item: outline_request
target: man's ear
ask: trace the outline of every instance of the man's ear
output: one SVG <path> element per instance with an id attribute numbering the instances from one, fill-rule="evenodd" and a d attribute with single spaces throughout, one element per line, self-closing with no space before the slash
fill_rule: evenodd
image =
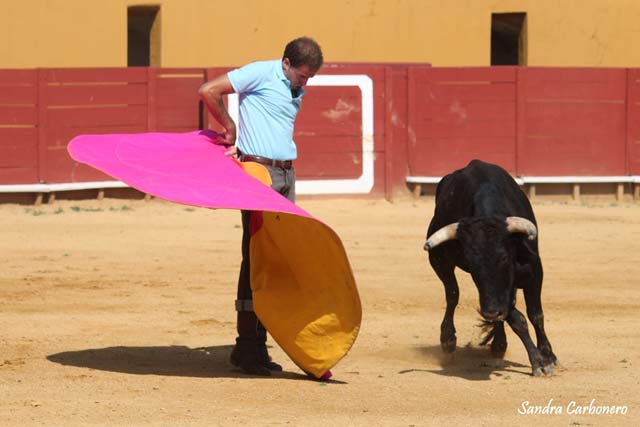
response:
<path id="1" fill-rule="evenodd" d="M 291 64 L 289 58 L 285 57 L 282 61 L 282 63 L 285 69 L 289 69 L 291 66 Z"/>

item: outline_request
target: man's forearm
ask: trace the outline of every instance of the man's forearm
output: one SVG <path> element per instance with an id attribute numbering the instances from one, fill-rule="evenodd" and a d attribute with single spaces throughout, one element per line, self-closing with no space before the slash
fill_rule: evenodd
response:
<path id="1" fill-rule="evenodd" d="M 225 131 L 225 138 L 226 144 L 231 145 L 235 144 L 236 130 L 236 126 L 229 114 L 223 99 L 224 95 L 235 92 L 227 76 L 223 75 L 202 85 L 198 92 L 209 112 L 214 119 L 224 127 Z"/>

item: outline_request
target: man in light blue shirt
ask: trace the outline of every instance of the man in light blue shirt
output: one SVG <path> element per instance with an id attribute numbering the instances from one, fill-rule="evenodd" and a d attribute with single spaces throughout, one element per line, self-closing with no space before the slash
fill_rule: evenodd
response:
<path id="1" fill-rule="evenodd" d="M 297 157 L 297 151 L 293 136 L 295 118 L 300 108 L 307 80 L 315 75 L 322 65 L 323 58 L 320 46 L 312 38 L 300 37 L 287 44 L 282 59 L 253 62 L 210 81 L 200 86 L 199 93 L 211 115 L 222 125 L 225 131 L 215 142 L 219 144 L 229 146 L 228 155 L 237 155 L 240 161 L 251 161 L 266 165 L 272 180 L 272 188 L 290 200 L 295 202 L 295 172 L 293 162 Z M 251 211 L 242 211 L 243 236 L 242 241 L 242 260 L 238 284 L 238 297 L 236 301 L 238 338 L 231 354 L 231 363 L 249 374 L 268 376 L 271 371 L 281 371 L 282 367 L 270 359 L 266 346 L 266 330 L 253 311 L 249 253 L 250 235 L 249 228 Z M 239 133 L 224 104 L 223 96 L 234 92 L 239 94 L 240 108 Z"/>

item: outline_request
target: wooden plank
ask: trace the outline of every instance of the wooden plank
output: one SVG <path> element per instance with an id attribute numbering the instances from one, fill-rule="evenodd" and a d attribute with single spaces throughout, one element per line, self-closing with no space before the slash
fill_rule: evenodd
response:
<path id="1" fill-rule="evenodd" d="M 427 119 L 434 117 L 454 117 L 460 119 L 464 119 L 468 117 L 481 118 L 493 118 L 497 117 L 502 118 L 506 121 L 511 121 L 516 117 L 515 101 L 480 100 L 447 100 L 435 99 L 424 103 L 418 111 L 413 111 L 414 116 L 414 120 Z"/>
<path id="2" fill-rule="evenodd" d="M 299 157 L 314 156 L 321 153 L 338 154 L 344 152 L 362 152 L 362 138 L 358 136 L 350 136 L 346 135 L 336 136 L 325 136 L 327 135 L 318 136 L 302 135 L 298 136 L 294 135 L 298 151 Z"/>
<path id="3" fill-rule="evenodd" d="M 164 107 L 173 107 L 177 105 L 188 105 L 197 104 L 199 100 L 198 90 L 204 80 L 200 78 L 176 79 L 163 79 L 159 78 L 156 82 L 157 86 L 157 101 L 159 106 Z"/>
<path id="4" fill-rule="evenodd" d="M 611 137 L 615 140 L 624 139 L 626 117 L 624 104 L 608 104 L 586 103 L 576 104 L 569 102 L 565 103 L 526 103 L 526 112 L 524 118 L 527 122 L 526 126 L 528 135 L 582 135 Z"/>
<path id="5" fill-rule="evenodd" d="M 354 179 L 359 177 L 362 173 L 362 156 L 361 152 L 344 152 L 340 154 L 328 153 L 319 153 L 313 156 L 300 156 L 295 162 L 297 179 L 313 178 L 314 179 Z"/>
<path id="6" fill-rule="evenodd" d="M 527 67 L 527 85 L 534 85 L 540 82 L 552 83 L 557 82 L 568 82 L 572 83 L 579 82 L 586 82 L 590 83 L 611 80 L 615 80 L 622 77 L 625 74 L 624 69 L 618 68 L 588 67 Z"/>
<path id="7" fill-rule="evenodd" d="M 0 166 L 0 185 L 20 184 L 31 183 L 38 183 L 38 172 L 35 166 L 24 165 L 20 167 L 4 167 Z"/>
<path id="8" fill-rule="evenodd" d="M 146 126 L 147 122 L 147 106 L 114 106 L 112 107 L 86 108 L 68 108 L 54 109 L 48 108 L 46 112 L 48 123 L 55 127 L 76 126 L 86 126 L 88 127 L 105 126 L 141 125 Z"/>
<path id="9" fill-rule="evenodd" d="M 0 105 L 0 126 L 6 127 L 11 126 L 32 126 L 38 123 L 36 106 L 4 106 Z"/>
<path id="10" fill-rule="evenodd" d="M 11 145 L 4 141 L 0 145 L 0 168 L 37 168 L 37 146 L 34 140 L 29 144 L 17 144 Z"/>
<path id="11" fill-rule="evenodd" d="M 426 100 L 432 101 L 433 100 L 445 102 L 450 101 L 490 101 L 490 100 L 515 102 L 516 93 L 515 88 L 515 84 L 511 82 L 502 83 L 478 82 L 471 82 L 467 84 L 437 84 L 429 82 L 419 82 L 414 89 L 424 94 L 423 102 Z"/>
<path id="12" fill-rule="evenodd" d="M 64 151 L 72 138 L 82 134 L 97 134 L 112 133 L 116 134 L 129 133 L 139 133 L 147 131 L 145 124 L 114 126 L 85 126 L 81 124 L 77 126 L 54 126 L 48 129 L 46 136 L 41 142 L 46 152 L 58 150 Z"/>
<path id="13" fill-rule="evenodd" d="M 427 136 L 434 138 L 467 138 L 472 145 L 473 140 L 483 138 L 514 138 L 516 134 L 515 124 L 515 120 L 506 121 L 498 117 L 491 119 L 481 119 L 467 118 L 463 120 L 459 120 L 455 118 L 437 118 L 433 120 L 427 121 L 426 120 L 412 124 L 411 129 L 416 133 L 416 139 L 420 139 Z"/>
<path id="14" fill-rule="evenodd" d="M 145 67 L 130 67 L 128 68 L 76 68 L 54 69 L 44 69 L 44 75 L 43 77 L 48 84 L 55 83 L 98 83 L 96 82 L 109 83 L 117 82 L 144 83 L 147 81 L 147 72 Z"/>
<path id="15" fill-rule="evenodd" d="M 0 69 L 0 87 L 4 87 L 9 86 L 25 85 L 26 86 L 37 86 L 37 70 L 27 69 Z"/>
<path id="16" fill-rule="evenodd" d="M 156 129 L 157 132 L 177 132 L 175 133 L 191 132 L 198 129 L 196 128 L 198 127 L 190 126 L 168 126 L 160 124 L 159 124 Z"/>
<path id="17" fill-rule="evenodd" d="M 491 82 L 515 82 L 517 67 L 440 67 L 434 68 L 430 67 L 418 68 L 410 67 L 409 72 L 413 75 L 409 78 L 414 78 L 421 79 L 425 78 L 435 82 L 441 81 L 456 82 L 482 81 Z"/>
<path id="18" fill-rule="evenodd" d="M 76 182 L 99 181 L 104 181 L 113 180 L 113 178 L 89 166 L 82 164 L 78 164 L 71 159 L 65 149 L 51 151 L 47 151 L 46 160 L 48 167 L 44 181 L 48 183 L 63 183 Z"/>
<path id="19" fill-rule="evenodd" d="M 195 131 L 199 126 L 198 115 L 199 111 L 197 103 L 189 107 L 157 108 L 156 112 L 157 128 L 175 128 L 179 127 L 188 128 Z"/>
<path id="20" fill-rule="evenodd" d="M 47 86 L 47 91 L 48 107 L 76 105 L 76 106 L 117 104 L 136 105 L 145 105 L 147 102 L 147 89 L 146 85 L 136 84 L 121 84 L 123 85 L 77 86 Z"/>
<path id="21" fill-rule="evenodd" d="M 29 127 L 7 128 L 0 128 L 0 147 L 13 146 L 37 146 L 37 129 L 34 125 Z"/>
<path id="22" fill-rule="evenodd" d="M 28 105 L 32 106 L 36 104 L 37 100 L 37 89 L 34 85 L 14 86 L 8 86 L 2 85 L 0 88 L 0 105 Z M 0 84 L 2 84 L 2 80 L 0 80 Z"/>

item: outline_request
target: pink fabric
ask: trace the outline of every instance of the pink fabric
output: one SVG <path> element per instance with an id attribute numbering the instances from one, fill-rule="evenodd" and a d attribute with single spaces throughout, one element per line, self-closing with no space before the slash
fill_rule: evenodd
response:
<path id="1" fill-rule="evenodd" d="M 88 164 L 143 192 L 175 202 L 202 207 L 252 210 L 290 213 L 306 217 L 312 216 L 269 187 L 246 174 L 235 159 L 224 155 L 225 147 L 214 144 L 212 138 L 216 134 L 211 131 L 196 131 L 187 133 L 160 133 L 83 135 L 73 138 L 67 149 L 74 160 Z"/>
<path id="2" fill-rule="evenodd" d="M 143 192 L 178 203 L 211 208 L 222 208 L 289 213 L 319 221 L 272 189 L 246 173 L 235 159 L 224 155 L 225 147 L 214 144 L 212 138 L 216 135 L 210 131 L 198 131 L 187 133 L 163 133 L 83 135 L 74 138 L 68 145 L 68 151 L 74 160 L 94 167 L 114 177 Z M 326 224 L 322 230 L 329 234 L 328 245 L 337 245 L 339 249 L 327 248 L 343 254 L 342 242 Z M 351 273 L 344 268 L 340 271 L 345 279 L 339 281 L 347 288 L 356 286 Z M 253 234 L 262 226 L 263 215 L 251 215 L 255 221 L 251 224 Z M 332 365 L 344 356 L 355 340 L 359 328 L 355 328 L 351 340 L 340 358 L 326 362 Z M 300 301 L 298 306 L 290 309 L 304 311 L 305 305 L 316 304 L 315 300 Z M 304 268 L 308 259 L 289 259 L 289 261 Z M 357 293 L 349 293 L 354 296 L 353 310 L 361 310 Z M 332 376 L 328 370 L 316 376 L 326 381 Z M 294 357 L 294 361 L 307 373 L 312 370 Z M 269 330 L 277 342 L 281 332 Z M 286 340 L 283 349 L 291 356 L 290 348 L 285 346 L 292 340 Z M 299 226 L 305 226 L 310 221 L 300 221 Z M 304 283 L 300 285 L 312 287 L 315 283 Z M 317 358 L 318 350 L 313 350 L 313 355 Z M 278 233 L 271 237 L 277 241 Z M 282 274 L 289 274 L 289 270 L 283 270 Z M 333 304 L 326 309 L 333 310 Z M 349 265 L 345 255 L 345 265 Z"/>

